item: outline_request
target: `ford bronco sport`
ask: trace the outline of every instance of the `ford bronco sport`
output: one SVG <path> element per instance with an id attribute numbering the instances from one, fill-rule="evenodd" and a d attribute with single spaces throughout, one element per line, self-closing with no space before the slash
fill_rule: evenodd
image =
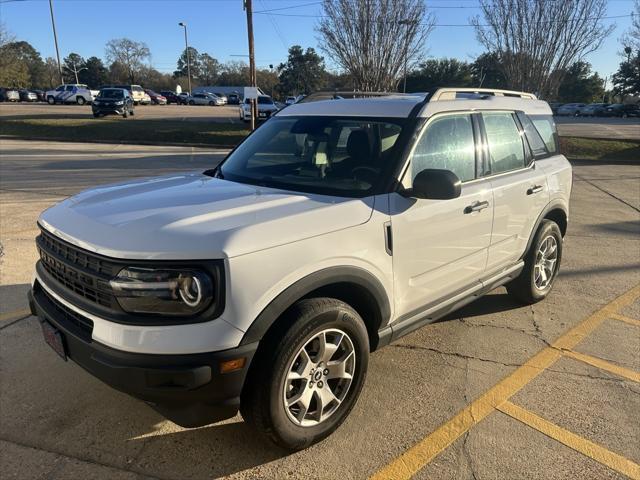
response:
<path id="1" fill-rule="evenodd" d="M 524 304 L 540 301 L 549 294 L 558 273 L 567 226 L 572 169 L 560 152 L 549 105 L 526 93 L 486 90 L 442 89 L 426 95 L 399 95 L 318 101 L 291 105 L 274 115 L 236 147 L 219 166 L 208 171 L 132 181 L 89 189 L 46 210 L 39 219 L 39 256 L 30 297 L 31 311 L 40 318 L 45 339 L 63 359 L 69 358 L 109 385 L 143 400 L 177 424 L 191 428 L 231 417 L 238 413 L 277 444 L 293 450 L 307 447 L 334 432 L 354 406 L 365 380 L 370 352 L 453 311 L 501 285 Z"/>

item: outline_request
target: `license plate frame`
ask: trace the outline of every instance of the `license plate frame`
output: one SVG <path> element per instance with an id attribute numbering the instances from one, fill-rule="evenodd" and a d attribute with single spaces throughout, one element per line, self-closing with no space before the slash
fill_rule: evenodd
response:
<path id="1" fill-rule="evenodd" d="M 69 360 L 68 359 L 64 336 L 62 332 L 61 332 L 48 322 L 44 320 L 41 324 L 43 335 L 46 343 L 65 361 Z"/>

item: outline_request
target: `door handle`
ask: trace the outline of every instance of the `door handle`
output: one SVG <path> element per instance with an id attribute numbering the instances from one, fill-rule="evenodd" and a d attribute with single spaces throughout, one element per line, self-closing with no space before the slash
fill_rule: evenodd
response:
<path id="1" fill-rule="evenodd" d="M 489 207 L 489 202 L 487 201 L 477 201 L 472 204 L 466 207 L 465 206 L 464 213 L 466 214 L 470 214 L 474 212 L 478 212 L 484 209 Z"/>
<path id="2" fill-rule="evenodd" d="M 534 185 L 527 190 L 527 195 L 530 195 L 538 193 L 542 191 L 544 187 L 541 185 Z"/>

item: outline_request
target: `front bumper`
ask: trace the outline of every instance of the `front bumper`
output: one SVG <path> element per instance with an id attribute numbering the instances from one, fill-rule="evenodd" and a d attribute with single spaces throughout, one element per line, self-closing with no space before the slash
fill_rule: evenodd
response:
<path id="1" fill-rule="evenodd" d="M 67 356 L 91 374 L 116 389 L 146 402 L 164 416 L 183 427 L 195 427 L 205 425 L 235 416 L 239 408 L 240 397 L 248 369 L 258 344 L 256 343 L 218 352 L 178 355 L 167 355 L 132 353 L 114 349 L 92 340 L 86 330 L 91 320 L 79 318 L 76 311 L 71 314 L 36 281 L 28 295 L 31 312 L 43 322 L 48 322 L 62 333 Z M 244 368 L 221 374 L 221 362 L 245 357 Z"/>
<path id="2" fill-rule="evenodd" d="M 102 105 L 96 105 L 93 102 L 92 107 L 93 113 L 108 114 L 116 114 L 120 115 L 124 114 L 125 109 L 124 105 L 117 106 L 113 105 L 114 106 Z"/>

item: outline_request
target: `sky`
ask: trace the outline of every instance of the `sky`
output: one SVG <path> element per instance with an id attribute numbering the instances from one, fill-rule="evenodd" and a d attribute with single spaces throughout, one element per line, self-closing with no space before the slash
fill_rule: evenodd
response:
<path id="1" fill-rule="evenodd" d="M 181 21 L 187 23 L 190 46 L 208 53 L 222 62 L 230 60 L 247 60 L 247 26 L 242 0 L 54 0 L 53 4 L 61 59 L 73 51 L 86 58 L 93 56 L 104 57 L 104 46 L 109 39 L 125 37 L 146 43 L 151 51 L 151 66 L 163 72 L 174 72 L 177 59 L 184 48 L 183 29 L 177 25 Z M 267 69 L 271 63 L 275 66 L 286 60 L 288 47 L 297 44 L 318 49 L 318 36 L 315 29 L 321 9 L 320 2 L 311 0 L 253 0 L 256 65 Z M 471 61 L 484 50 L 475 37 L 474 28 L 467 26 L 443 26 L 454 24 L 469 24 L 469 18 L 479 13 L 478 0 L 426 0 L 427 7 L 436 15 L 438 25 L 428 39 L 424 58 L 451 57 Z M 44 57 L 55 56 L 48 0 L 0 0 L 0 20 L 17 39 L 29 41 Z M 616 28 L 598 51 L 588 55 L 586 59 L 602 77 L 609 76 L 615 72 L 621 60 L 619 39 L 630 26 L 631 17 L 606 19 L 607 24 L 616 24 Z M 609 0 L 607 16 L 631 15 L 633 0 Z M 327 66 L 333 69 L 333 63 L 326 57 Z M 271 13 L 257 13 L 268 9 Z"/>

